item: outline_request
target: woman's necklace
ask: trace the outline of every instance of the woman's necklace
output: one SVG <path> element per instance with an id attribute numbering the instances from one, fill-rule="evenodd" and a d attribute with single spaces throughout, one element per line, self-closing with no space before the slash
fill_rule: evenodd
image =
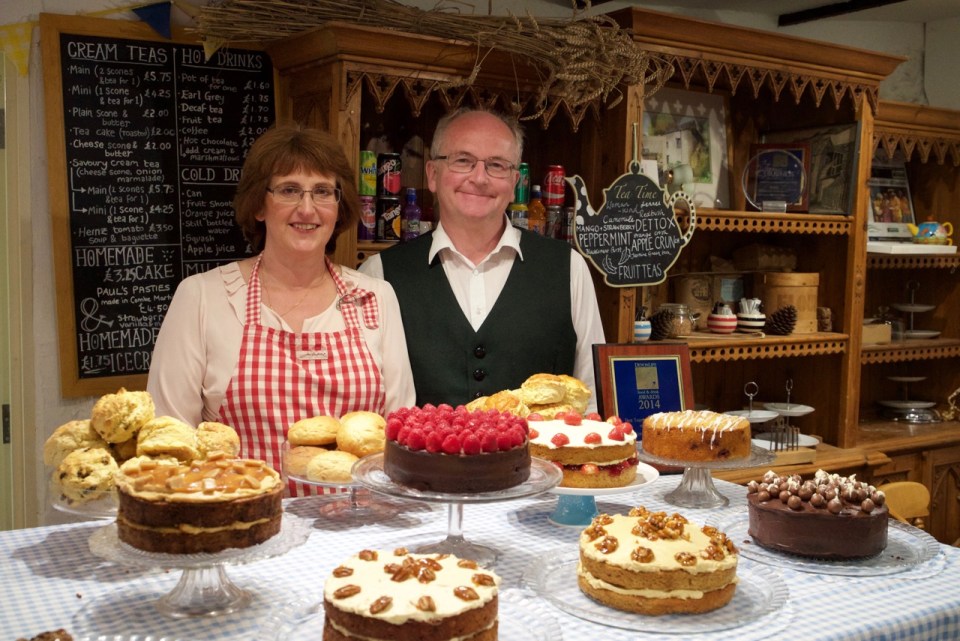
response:
<path id="1" fill-rule="evenodd" d="M 306 287 L 303 294 L 300 298 L 294 305 L 282 312 L 272 305 L 269 290 L 264 282 L 263 290 L 267 306 L 274 310 L 280 317 L 285 317 L 290 313 L 301 306 L 311 291 L 316 288 L 321 286 L 325 283 L 326 279 L 323 279 L 319 284 Z M 259 272 L 261 279 L 265 274 L 265 270 L 261 269 Z"/>

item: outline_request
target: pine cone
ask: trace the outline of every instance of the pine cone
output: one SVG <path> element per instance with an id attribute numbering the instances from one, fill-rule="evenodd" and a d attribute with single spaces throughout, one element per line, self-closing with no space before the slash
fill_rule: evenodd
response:
<path id="1" fill-rule="evenodd" d="M 792 304 L 779 309 L 768 317 L 764 330 L 765 333 L 773 335 L 788 335 L 792 333 L 796 325 L 797 319 L 797 309 Z"/>
<path id="2" fill-rule="evenodd" d="M 659 311 L 650 317 L 651 329 L 651 333 L 650 340 L 663 340 L 668 337 L 672 328 L 675 317 L 674 313 L 669 311 Z"/>

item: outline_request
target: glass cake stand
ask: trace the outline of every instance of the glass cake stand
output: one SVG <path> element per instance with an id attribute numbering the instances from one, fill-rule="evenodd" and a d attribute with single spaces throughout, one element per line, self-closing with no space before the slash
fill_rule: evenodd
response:
<path id="1" fill-rule="evenodd" d="M 635 480 L 626 486 L 610 488 L 574 488 L 557 486 L 548 491 L 559 496 L 555 510 L 547 518 L 554 524 L 563 526 L 582 527 L 590 524 L 593 518 L 599 514 L 594 497 L 620 494 L 634 491 L 655 481 L 659 476 L 659 471 L 650 465 L 639 463 Z"/>
<path id="2" fill-rule="evenodd" d="M 72 501 L 63 496 L 58 494 L 51 502 L 52 507 L 59 512 L 91 520 L 115 520 L 117 512 L 118 501 L 115 491 L 97 499 L 86 502 L 80 502 Z"/>
<path id="3" fill-rule="evenodd" d="M 709 508 L 724 507 L 729 504 L 729 499 L 718 491 L 713 482 L 711 470 L 716 468 L 722 470 L 747 468 L 772 463 L 775 459 L 775 453 L 755 445 L 751 445 L 751 454 L 748 458 L 723 461 L 697 462 L 663 458 L 646 453 L 643 449 L 641 441 L 638 445 L 638 456 L 643 462 L 684 468 L 681 482 L 677 488 L 665 495 L 664 499 L 669 503 L 680 507 L 695 508 Z"/>
<path id="4" fill-rule="evenodd" d="M 394 497 L 448 505 L 448 526 L 445 538 L 436 541 L 408 546 L 411 551 L 418 553 L 445 553 L 476 561 L 481 565 L 489 567 L 495 564 L 498 558 L 498 551 L 491 547 L 467 541 L 463 535 L 463 510 L 464 504 L 497 502 L 538 495 L 555 487 L 562 479 L 562 472 L 553 463 L 532 457 L 530 476 L 524 483 L 498 491 L 467 494 L 457 494 L 422 491 L 396 483 L 387 476 L 383 469 L 383 453 L 378 453 L 363 458 L 353 465 L 353 477 L 362 485 L 368 489 Z"/>
<path id="5" fill-rule="evenodd" d="M 238 611 L 248 605 L 253 598 L 253 594 L 233 583 L 228 577 L 225 570 L 226 565 L 246 564 L 281 555 L 306 542 L 311 530 L 309 521 L 284 512 L 280 533 L 259 545 L 241 549 L 229 549 L 213 554 L 166 554 L 145 552 L 119 541 L 116 522 L 105 526 L 90 535 L 89 546 L 91 552 L 101 558 L 128 566 L 143 568 L 180 569 L 184 572 L 172 591 L 156 601 L 156 608 L 164 615 L 173 618 L 180 618 L 223 615 Z"/>

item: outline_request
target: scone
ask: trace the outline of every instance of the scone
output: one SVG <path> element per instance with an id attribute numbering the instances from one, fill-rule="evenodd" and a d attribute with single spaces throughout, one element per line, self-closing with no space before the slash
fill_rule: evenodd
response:
<path id="1" fill-rule="evenodd" d="M 316 446 L 293 446 L 285 453 L 283 462 L 284 470 L 287 474 L 303 478 L 307 478 L 307 466 L 314 457 L 321 453 L 330 451 L 324 448 Z"/>
<path id="2" fill-rule="evenodd" d="M 574 411 L 575 409 L 571 404 L 564 402 L 540 405 L 533 405 L 529 406 L 529 413 L 538 415 L 545 420 L 552 420 L 556 418 L 559 413 Z"/>
<path id="3" fill-rule="evenodd" d="M 137 436 L 120 443 L 109 444 L 109 448 L 113 455 L 120 465 L 125 461 L 137 456 Z"/>
<path id="4" fill-rule="evenodd" d="M 70 452 L 85 447 L 97 447 L 106 448 L 107 444 L 96 430 L 94 430 L 89 419 L 69 421 L 57 428 L 46 441 L 44 445 L 43 456 L 44 464 L 51 467 L 57 467 Z"/>
<path id="5" fill-rule="evenodd" d="M 103 496 L 115 487 L 114 474 L 120 469 L 111 454 L 106 448 L 92 447 L 75 450 L 67 455 L 59 465 L 54 473 L 54 479 L 63 496 L 72 501 L 85 502 L 94 500 Z"/>
<path id="6" fill-rule="evenodd" d="M 155 416 L 155 410 L 152 398 L 147 391 L 129 391 L 122 388 L 116 393 L 104 395 L 96 402 L 92 410 L 91 421 L 92 426 L 107 443 L 118 443 L 128 440 L 134 436 L 141 427 Z"/>
<path id="7" fill-rule="evenodd" d="M 323 482 L 352 482 L 351 467 L 357 461 L 358 457 L 348 452 L 322 450 L 309 461 L 306 470 L 306 478 L 312 481 Z"/>
<path id="8" fill-rule="evenodd" d="M 565 374 L 558 375 L 564 385 L 565 391 L 563 402 L 570 404 L 577 411 L 582 414 L 586 411 L 592 392 L 583 382 L 576 378 Z"/>
<path id="9" fill-rule="evenodd" d="M 208 421 L 200 423 L 197 427 L 196 432 L 197 445 L 200 457 L 206 459 L 214 452 L 223 452 L 227 458 L 235 458 L 239 456 L 240 448 L 240 436 L 232 426 L 217 422 Z"/>
<path id="10" fill-rule="evenodd" d="M 523 382 L 520 389 L 523 402 L 528 406 L 552 404 L 563 402 L 566 391 L 566 387 L 563 381 L 556 374 L 540 373 L 531 376 Z"/>
<path id="11" fill-rule="evenodd" d="M 338 449 L 361 458 L 370 454 L 381 452 L 384 450 L 386 442 L 385 432 L 386 420 L 376 412 L 358 411 L 346 414 L 340 418 L 341 427 L 337 435 L 336 443 Z"/>
<path id="12" fill-rule="evenodd" d="M 337 442 L 337 435 L 342 426 L 340 421 L 336 418 L 331 416 L 317 416 L 296 421 L 288 430 L 287 439 L 292 446 L 306 445 L 313 446 L 331 446 Z"/>
<path id="13" fill-rule="evenodd" d="M 191 426 L 170 416 L 160 416 L 149 421 L 139 430 L 137 445 L 137 456 L 172 456 L 183 462 L 187 462 L 200 458 L 197 441 L 196 430 Z"/>

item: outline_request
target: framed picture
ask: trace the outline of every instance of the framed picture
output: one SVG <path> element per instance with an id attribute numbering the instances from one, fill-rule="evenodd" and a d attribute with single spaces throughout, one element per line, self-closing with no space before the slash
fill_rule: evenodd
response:
<path id="1" fill-rule="evenodd" d="M 868 237 L 872 239 L 908 239 L 912 236 L 907 225 L 916 223 L 905 162 L 901 159 L 888 160 L 875 158 L 871 165 L 871 177 L 869 181 L 870 198 L 868 230 Z"/>
<path id="2" fill-rule="evenodd" d="M 860 123 L 853 124 L 766 133 L 764 143 L 779 143 L 808 142 L 810 149 L 810 183 L 808 191 L 810 213 L 843 214 L 852 214 L 853 185 L 855 176 L 859 141 Z"/>
<path id="3" fill-rule="evenodd" d="M 810 148 L 807 142 L 794 142 L 792 143 L 765 143 L 751 145 L 750 160 L 744 177 L 743 186 L 748 199 L 758 210 L 771 210 L 765 205 L 772 202 L 781 203 L 787 212 L 806 212 L 809 205 L 808 191 L 810 167 Z"/>
<path id="4" fill-rule="evenodd" d="M 681 190 L 690 195 L 698 208 L 730 208 L 730 166 L 727 142 L 727 99 L 724 95 L 669 88 L 663 88 L 645 100 L 642 132 L 643 158 L 656 160 L 659 176 L 659 184 L 672 192 Z"/>
<path id="5" fill-rule="evenodd" d="M 688 348 L 686 344 L 659 345 L 633 343 L 629 344 L 594 344 L 594 359 L 598 407 L 604 416 L 617 416 L 633 425 L 639 437 L 643 420 L 652 413 L 693 409 L 693 391 Z"/>

